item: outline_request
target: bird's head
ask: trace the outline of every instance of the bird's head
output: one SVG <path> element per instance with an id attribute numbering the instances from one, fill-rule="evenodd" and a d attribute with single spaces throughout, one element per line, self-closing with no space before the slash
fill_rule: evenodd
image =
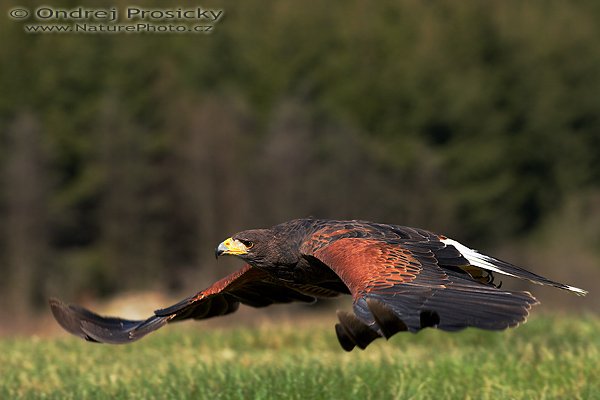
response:
<path id="1" fill-rule="evenodd" d="M 298 255 L 290 250 L 289 242 L 284 239 L 274 231 L 270 229 L 255 229 L 237 233 L 220 243 L 215 250 L 215 254 L 217 258 L 222 255 L 233 255 L 242 259 L 252 266 L 261 267 L 265 268 L 293 264 L 298 261 Z"/>

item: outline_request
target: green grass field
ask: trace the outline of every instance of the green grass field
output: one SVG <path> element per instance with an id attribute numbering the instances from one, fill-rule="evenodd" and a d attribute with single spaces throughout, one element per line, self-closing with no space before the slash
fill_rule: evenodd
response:
<path id="1" fill-rule="evenodd" d="M 469 330 L 456 334 L 428 330 L 416 335 L 399 333 L 389 341 L 378 340 L 365 351 L 344 352 L 337 343 L 331 322 L 300 322 L 296 325 L 268 323 L 258 328 L 202 329 L 202 323 L 190 323 L 169 327 L 135 344 L 124 346 L 113 346 L 90 344 L 71 337 L 0 339 L 0 399 L 49 398 L 64 399 L 103 398 L 217 399 L 221 398 L 258 399 L 284 398 L 301 399 L 437 399 L 441 398 L 480 399 L 600 399 L 600 318 L 588 317 L 537 317 L 518 329 L 498 333 Z"/>

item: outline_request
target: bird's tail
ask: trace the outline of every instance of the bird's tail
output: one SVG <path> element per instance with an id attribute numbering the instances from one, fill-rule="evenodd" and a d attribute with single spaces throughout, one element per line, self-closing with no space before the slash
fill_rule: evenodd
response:
<path id="1" fill-rule="evenodd" d="M 542 285 L 546 285 L 555 287 L 573 292 L 581 296 L 585 296 L 588 292 L 582 289 L 554 281 L 528 271 L 524 269 L 504 261 L 482 254 L 475 250 L 471 249 L 452 239 L 447 238 L 442 240 L 447 246 L 452 246 L 461 253 L 464 258 L 468 260 L 471 265 L 490 271 L 505 275 L 528 280 L 534 283 Z"/>

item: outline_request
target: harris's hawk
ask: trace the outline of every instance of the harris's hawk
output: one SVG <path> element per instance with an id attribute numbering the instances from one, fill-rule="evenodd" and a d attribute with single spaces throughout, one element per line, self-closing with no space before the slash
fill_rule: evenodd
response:
<path id="1" fill-rule="evenodd" d="M 495 280 L 495 274 L 507 275 L 585 295 L 587 291 L 553 281 L 501 260 L 482 254 L 451 239 L 422 229 L 363 221 L 344 221 L 313 219 L 297 219 L 270 228 L 244 231 L 234 235 L 217 246 L 215 256 L 234 255 L 247 262 L 240 270 L 218 281 L 210 287 L 171 306 L 157 311 L 146 320 L 131 320 L 100 316 L 84 308 L 51 298 L 50 305 L 55 318 L 65 330 L 88 341 L 117 344 L 133 342 L 168 323 L 188 319 L 203 319 L 232 313 L 242 304 L 254 307 L 264 307 L 275 303 L 312 302 L 318 298 L 335 297 L 341 293 L 353 296 L 353 312 L 338 311 L 337 336 L 342 347 L 349 352 L 356 346 L 362 349 L 379 337 L 387 338 L 400 331 L 417 332 L 427 326 L 453 332 L 470 326 L 490 330 L 502 330 L 525 322 L 531 307 L 539 302 L 528 292 L 501 289 Z"/>

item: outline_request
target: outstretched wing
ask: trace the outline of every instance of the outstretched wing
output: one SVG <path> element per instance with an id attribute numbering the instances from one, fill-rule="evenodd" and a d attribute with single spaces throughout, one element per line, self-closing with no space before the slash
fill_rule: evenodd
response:
<path id="1" fill-rule="evenodd" d="M 169 323 L 186 319 L 204 319 L 228 314 L 237 310 L 240 303 L 254 307 L 263 307 L 276 303 L 287 303 L 295 301 L 312 302 L 318 297 L 328 297 L 336 294 L 319 288 L 303 285 L 294 287 L 274 281 L 266 272 L 246 265 L 238 271 L 218 281 L 208 288 L 169 307 L 155 311 L 154 315 L 144 320 L 129 320 L 118 318 L 101 316 L 82 307 L 74 305 L 67 305 L 56 299 L 50 299 L 50 306 L 55 318 L 65 330 L 88 341 L 115 344 L 129 343 L 135 341 Z"/>
<path id="2" fill-rule="evenodd" d="M 304 242 L 301 249 L 304 254 L 315 257 L 334 271 L 351 291 L 354 299 L 353 308 L 355 314 L 339 312 L 340 324 L 336 325 L 336 331 L 342 347 L 348 351 L 356 346 L 363 348 L 378 337 L 388 338 L 399 331 L 415 332 L 426 327 L 436 327 L 450 332 L 469 327 L 498 330 L 514 326 L 526 320 L 530 307 L 538 301 L 527 292 L 501 290 L 492 283 L 468 271 L 469 262 L 454 246 L 446 246 L 438 236 L 426 231 L 409 228 L 393 227 L 395 231 L 385 230 L 379 231 L 378 226 L 371 225 L 366 227 L 355 227 L 352 231 L 326 229 L 315 233 Z"/>

